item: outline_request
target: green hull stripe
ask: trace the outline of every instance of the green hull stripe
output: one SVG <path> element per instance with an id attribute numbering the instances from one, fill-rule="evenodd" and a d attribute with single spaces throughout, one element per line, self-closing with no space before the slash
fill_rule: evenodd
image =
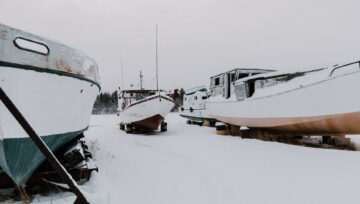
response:
<path id="1" fill-rule="evenodd" d="M 180 116 L 188 119 L 191 120 L 205 122 L 203 121 L 207 120 L 211 122 L 217 122 L 217 120 L 213 118 L 209 118 L 199 117 L 189 116 L 181 114 L 180 115 Z"/>
<path id="2" fill-rule="evenodd" d="M 61 76 L 65 76 L 74 78 L 89 82 L 96 85 L 99 89 L 100 92 L 101 88 L 101 87 L 99 83 L 93 80 L 89 79 L 85 77 L 79 76 L 75 74 L 67 72 L 56 70 L 43 68 L 31 66 L 29 65 L 25 65 L 12 63 L 0 61 L 0 66 L 7 67 L 17 68 L 27 70 L 32 70 L 34 71 L 47 73 L 60 75 Z"/>
<path id="3" fill-rule="evenodd" d="M 197 92 L 198 91 L 202 92 L 206 92 L 206 88 L 203 88 L 189 93 L 184 94 L 187 95 L 191 95 Z"/>
<path id="4" fill-rule="evenodd" d="M 12 138 L 0 140 L 0 166 L 15 183 L 22 186 L 26 183 L 27 180 L 40 165 L 45 161 L 45 157 L 40 151 L 35 144 L 31 139 L 27 137 L 28 138 Z M 87 128 L 77 131 L 65 133 L 46 136 L 41 137 L 47 145 L 53 152 L 55 151 L 88 129 L 88 126 Z"/>

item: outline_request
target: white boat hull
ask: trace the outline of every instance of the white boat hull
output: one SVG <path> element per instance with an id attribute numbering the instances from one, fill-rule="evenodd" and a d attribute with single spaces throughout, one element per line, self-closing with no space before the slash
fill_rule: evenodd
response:
<path id="1" fill-rule="evenodd" d="M 138 123 L 138 125 L 146 127 L 150 129 L 157 129 L 158 126 L 172 109 L 176 105 L 173 99 L 163 94 L 154 96 L 150 96 L 142 100 L 136 102 L 130 105 L 124 109 L 120 111 L 119 115 L 121 120 L 121 123 L 126 124 L 134 124 Z"/>
<path id="2" fill-rule="evenodd" d="M 340 76 L 329 78 L 325 80 L 289 91 L 262 97 L 254 98 L 250 98 L 240 101 L 232 101 L 210 102 L 207 105 L 211 115 L 217 119 L 227 123 L 242 126 L 261 128 L 269 128 L 284 131 L 289 131 L 306 133 L 333 134 L 360 134 L 360 95 L 357 90 L 360 85 L 360 72 L 356 72 Z"/>
<path id="3" fill-rule="evenodd" d="M 35 131 L 48 145 L 50 149 L 55 150 L 87 129 L 94 101 L 99 90 L 96 85 L 85 80 L 73 77 L 51 73 L 23 69 L 10 67 L 0 67 L 0 86 L 9 97 Z M 26 133 L 2 103 L 0 101 L 0 161 L 1 167 L 17 184 L 22 185 L 37 167 L 44 161 L 44 157 L 31 141 L 29 137 Z"/>

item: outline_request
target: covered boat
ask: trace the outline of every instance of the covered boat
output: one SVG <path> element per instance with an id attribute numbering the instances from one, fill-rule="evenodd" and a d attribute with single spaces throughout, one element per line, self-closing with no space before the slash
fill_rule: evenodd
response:
<path id="1" fill-rule="evenodd" d="M 275 72 L 253 76 L 241 79 L 234 82 L 235 91 L 232 97 L 219 101 L 208 102 L 208 106 L 211 111 L 211 115 L 217 119 L 233 125 L 260 128 L 273 129 L 278 131 L 293 132 L 314 135 L 329 135 L 360 134 L 360 96 L 357 92 L 357 89 L 360 85 L 360 70 L 359 61 L 351 63 L 327 68 L 296 72 Z"/>
<path id="2" fill-rule="evenodd" d="M 100 89 L 97 65 L 94 60 L 81 53 L 66 46 L 44 38 L 0 24 L 0 86 L 5 92 L 37 133 L 45 142 L 51 150 L 55 151 L 76 137 L 82 134 L 88 127 L 94 101 Z M 0 103 L 0 168 L 18 185 L 24 185 L 28 179 L 45 158 L 22 128 L 2 103 Z"/>
<path id="3" fill-rule="evenodd" d="M 159 126 L 164 120 L 168 113 L 172 110 L 175 105 L 175 102 L 173 98 L 173 94 L 169 94 L 163 91 L 155 90 L 148 90 L 141 89 L 137 90 L 124 90 L 120 92 L 119 97 L 119 108 L 118 113 L 120 117 L 122 124 L 129 126 L 147 129 L 148 130 L 157 130 Z"/>
<path id="4" fill-rule="evenodd" d="M 196 87 L 193 88 L 188 90 L 187 89 L 183 98 L 183 106 L 179 108 L 180 116 L 188 119 L 189 120 L 193 122 L 201 123 L 208 122 L 210 126 L 210 124 L 214 124 L 216 121 L 216 119 L 210 117 L 206 108 L 206 103 L 207 99 L 210 95 L 205 85 Z"/>

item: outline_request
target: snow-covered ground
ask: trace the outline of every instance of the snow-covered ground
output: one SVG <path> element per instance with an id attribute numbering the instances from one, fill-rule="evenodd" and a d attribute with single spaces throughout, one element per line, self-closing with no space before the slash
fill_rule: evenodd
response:
<path id="1" fill-rule="evenodd" d="M 180 118 L 177 113 L 170 113 L 167 119 L 168 125 L 168 132 L 151 135 L 127 134 L 119 129 L 117 115 L 100 115 L 92 116 L 90 129 L 85 133 L 92 152 L 99 168 L 99 172 L 93 174 L 91 180 L 81 187 L 92 203 L 157 204 L 174 204 L 203 203 L 210 204 L 214 203 L 235 204 L 244 203 L 248 204 L 281 203 L 287 204 L 322 203 L 330 204 L 347 203 L 360 203 L 359 187 L 360 183 L 360 152 L 319 149 L 303 147 L 236 137 L 216 135 L 215 129 L 211 128 L 185 124 L 185 119 Z M 35 203 L 72 203 L 75 197 L 69 193 L 62 193 L 46 197 L 38 196 L 34 199 Z"/>

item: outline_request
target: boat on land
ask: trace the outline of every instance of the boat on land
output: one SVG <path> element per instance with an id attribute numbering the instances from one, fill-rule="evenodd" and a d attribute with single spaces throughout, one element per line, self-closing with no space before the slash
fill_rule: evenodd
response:
<path id="1" fill-rule="evenodd" d="M 173 93 L 168 93 L 163 90 L 159 89 L 158 80 L 158 27 L 156 24 L 156 60 L 156 89 L 148 89 L 150 90 L 143 89 L 143 76 L 141 70 L 139 75 L 140 81 L 140 85 L 139 89 L 131 90 L 123 90 L 119 93 L 118 100 L 118 107 L 117 113 L 120 117 L 121 120 L 120 125 L 120 129 L 125 129 L 127 133 L 131 133 L 134 131 L 143 132 L 154 131 L 158 129 L 159 125 L 161 125 L 161 130 L 162 132 L 167 130 L 167 124 L 164 120 L 167 115 L 175 106 L 175 100 L 179 95 L 178 91 L 176 88 Z"/>
<path id="2" fill-rule="evenodd" d="M 98 69 L 96 62 L 80 52 L 51 40 L 0 24 L 0 86 L 9 97 L 25 118 L 52 151 L 56 151 L 83 133 L 88 127 L 94 101 L 100 89 Z M 44 156 L 4 105 L 0 102 L 0 168 L 18 185 L 23 186 L 32 174 L 45 160 Z"/>
<path id="3" fill-rule="evenodd" d="M 118 113 L 121 120 L 121 124 L 125 125 L 129 128 L 128 132 L 131 132 L 133 128 L 153 131 L 158 129 L 159 125 L 161 125 L 163 131 L 167 130 L 164 127 L 165 123 L 164 120 L 168 113 L 173 109 L 175 105 L 174 94 L 170 94 L 160 90 L 149 90 L 140 89 L 136 90 L 124 90 L 120 92 L 119 97 L 119 108 Z"/>
<path id="4" fill-rule="evenodd" d="M 220 101 L 212 101 L 208 103 L 208 108 L 211 109 L 211 115 L 217 119 L 229 124 L 254 128 L 260 128 L 271 129 L 279 131 L 299 133 L 307 135 L 333 135 L 356 134 L 360 134 L 360 96 L 357 92 L 357 89 L 360 85 L 360 61 L 350 63 L 326 68 L 295 72 L 272 72 L 244 78 L 235 81 L 234 86 L 235 90 L 231 96 Z"/>
<path id="5" fill-rule="evenodd" d="M 208 111 L 206 108 L 206 103 L 207 99 L 210 95 L 205 85 L 202 85 L 185 91 L 185 93 L 183 99 L 183 103 L 182 107 L 179 107 L 180 116 L 185 118 L 192 122 L 204 124 L 202 123 L 210 123 L 207 125 L 213 126 L 217 120 L 215 118 L 211 118 L 208 113 Z"/>

